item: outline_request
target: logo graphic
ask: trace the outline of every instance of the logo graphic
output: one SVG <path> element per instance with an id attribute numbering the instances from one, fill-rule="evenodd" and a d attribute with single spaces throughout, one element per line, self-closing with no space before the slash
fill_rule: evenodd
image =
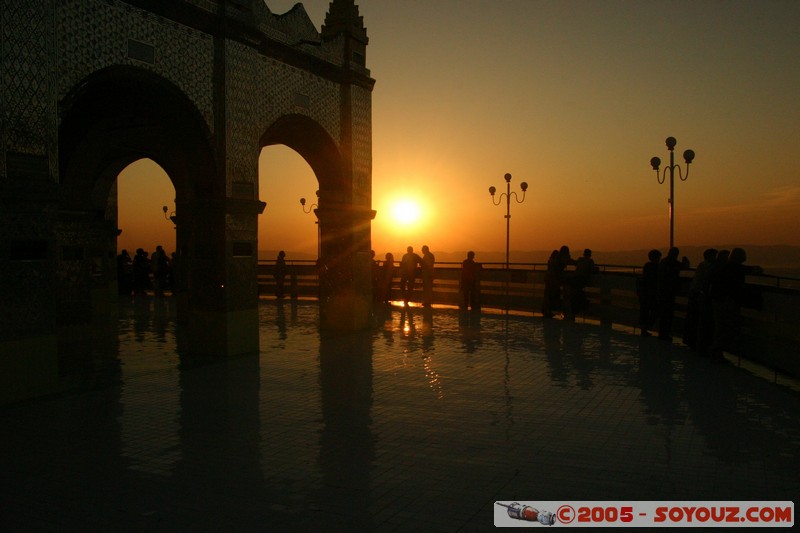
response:
<path id="1" fill-rule="evenodd" d="M 497 501 L 496 504 L 506 508 L 509 516 L 514 519 L 532 522 L 538 522 L 543 525 L 554 525 L 556 518 L 553 513 L 546 511 L 540 511 L 535 508 L 515 502 L 509 504 L 505 504 Z"/>

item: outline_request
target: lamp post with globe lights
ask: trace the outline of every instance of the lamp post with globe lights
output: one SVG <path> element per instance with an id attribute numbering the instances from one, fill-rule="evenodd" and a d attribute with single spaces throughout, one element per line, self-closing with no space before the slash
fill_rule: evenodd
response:
<path id="1" fill-rule="evenodd" d="M 510 173 L 503 175 L 507 185 L 507 192 L 497 195 L 497 202 L 495 198 L 497 190 L 494 186 L 489 186 L 489 192 L 492 198 L 492 202 L 495 206 L 500 205 L 503 201 L 505 195 L 506 211 L 506 242 L 505 259 L 506 281 L 505 287 L 506 299 L 508 303 L 508 292 L 510 260 L 510 208 L 512 195 L 517 203 L 523 203 L 528 185 L 526 182 L 521 182 L 520 186 L 522 193 L 521 199 L 516 192 L 511 192 L 510 185 L 512 177 Z"/>
<path id="2" fill-rule="evenodd" d="M 505 195 L 507 212 L 505 216 L 506 220 L 506 255 L 505 268 L 509 270 L 510 230 L 510 210 L 512 195 L 518 204 L 524 202 L 526 191 L 529 185 L 525 182 L 523 182 L 519 185 L 522 191 L 522 198 L 518 197 L 516 192 L 511 192 L 510 188 L 510 184 L 512 177 L 510 173 L 506 173 L 504 177 L 507 185 L 507 191 L 499 195 L 496 202 L 495 197 L 497 189 L 493 186 L 489 187 L 489 192 L 492 198 L 493 204 L 497 206 L 501 204 Z"/>
<path id="3" fill-rule="evenodd" d="M 666 179 L 667 170 L 669 173 L 669 204 L 670 248 L 674 247 L 674 217 L 675 213 L 674 196 L 674 182 L 675 172 L 677 168 L 680 181 L 687 181 L 689 173 L 689 166 L 695 158 L 695 152 L 690 149 L 685 150 L 683 154 L 684 160 L 686 164 L 685 176 L 682 171 L 680 165 L 675 164 L 674 159 L 674 149 L 677 143 L 675 137 L 668 137 L 665 142 L 670 154 L 670 162 L 669 166 L 664 168 L 664 173 L 660 172 L 661 159 L 658 157 L 651 158 L 650 163 L 653 169 L 656 173 L 659 184 L 663 184 Z"/>
<path id="4" fill-rule="evenodd" d="M 318 208 L 318 204 L 310 204 L 307 210 L 306 207 L 307 201 L 304 197 L 300 199 L 300 203 L 304 213 L 309 214 L 314 211 Z M 318 219 L 314 222 L 317 226 L 318 247 L 318 253 L 317 258 L 319 259 L 321 255 L 320 232 L 319 221 Z M 319 191 L 316 191 L 317 198 L 319 198 Z"/>
<path id="5" fill-rule="evenodd" d="M 177 216 L 175 211 L 174 210 L 170 212 L 168 206 L 164 205 L 162 208 L 162 210 L 164 214 L 165 219 L 171 221 L 176 227 L 177 225 Z"/>

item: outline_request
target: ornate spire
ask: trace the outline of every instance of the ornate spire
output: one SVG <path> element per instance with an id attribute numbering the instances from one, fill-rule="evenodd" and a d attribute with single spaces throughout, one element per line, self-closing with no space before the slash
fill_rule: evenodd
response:
<path id="1" fill-rule="evenodd" d="M 342 34 L 366 46 L 368 42 L 367 32 L 363 22 L 363 17 L 359 15 L 358 7 L 355 3 L 355 0 L 333 0 L 329 5 L 329 9 L 324 23 L 321 30 L 322 39 L 331 39 Z"/>

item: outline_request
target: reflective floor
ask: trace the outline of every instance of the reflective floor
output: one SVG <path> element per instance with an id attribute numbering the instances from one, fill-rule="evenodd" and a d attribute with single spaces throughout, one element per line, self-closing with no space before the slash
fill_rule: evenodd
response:
<path id="1" fill-rule="evenodd" d="M 63 359 L 64 380 L 71 381 L 74 392 L 0 409 L 2 473 L 0 484 L 0 529 L 161 530 L 483 531 L 493 527 L 494 501 L 617 500 L 792 500 L 800 493 L 800 394 L 752 375 L 727 363 L 711 363 L 678 346 L 588 324 L 496 315 L 465 322 L 455 310 L 392 309 L 378 319 L 375 330 L 355 335 L 321 336 L 315 302 L 261 301 L 261 355 L 207 361 L 181 355 L 184 340 L 174 322 L 169 301 L 144 300 L 122 308 L 118 338 L 74 348 L 74 355 Z"/>

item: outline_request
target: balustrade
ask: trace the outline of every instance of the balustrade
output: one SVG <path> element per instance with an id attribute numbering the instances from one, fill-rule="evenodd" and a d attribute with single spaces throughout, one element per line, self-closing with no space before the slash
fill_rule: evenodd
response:
<path id="1" fill-rule="evenodd" d="M 736 355 L 800 378 L 800 279 L 769 276 L 750 276 L 746 282 L 761 293 L 764 302 L 760 309 L 741 309 L 741 333 L 737 343 Z M 606 327 L 627 328 L 633 333 L 638 333 L 638 318 L 639 306 L 636 291 L 636 282 L 640 268 L 618 265 L 598 265 L 599 270 L 586 288 L 587 303 L 575 320 L 582 322 L 592 322 Z M 481 306 L 486 313 L 509 313 L 521 315 L 539 315 L 544 291 L 545 264 L 512 264 L 506 297 L 506 272 L 504 263 L 484 263 L 481 282 Z M 318 293 L 318 279 L 314 261 L 292 261 L 288 263 L 287 284 L 291 296 L 297 298 L 316 298 Z M 458 285 L 460 274 L 460 263 L 437 263 L 433 296 L 433 305 L 457 307 L 459 302 Z M 686 310 L 687 299 L 686 295 L 693 272 L 686 271 L 683 278 L 682 289 L 678 296 L 673 331 L 676 339 L 681 338 Z M 260 293 L 265 296 L 274 295 L 273 261 L 261 261 L 258 268 Z M 393 289 L 392 300 L 402 301 L 397 277 Z M 422 301 L 421 278 L 416 285 L 414 302 Z"/>

